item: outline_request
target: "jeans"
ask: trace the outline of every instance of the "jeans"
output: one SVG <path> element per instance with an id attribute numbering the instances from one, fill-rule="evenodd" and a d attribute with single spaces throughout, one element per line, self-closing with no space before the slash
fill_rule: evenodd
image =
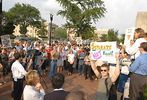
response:
<path id="1" fill-rule="evenodd" d="M 50 78 L 56 74 L 57 61 L 58 60 L 52 60 L 50 64 L 52 65 L 50 65 L 50 69 L 49 76 Z"/>
<path id="2" fill-rule="evenodd" d="M 79 74 L 83 74 L 84 72 L 84 67 L 83 63 L 84 65 L 84 60 L 79 60 L 78 65 L 78 70 Z"/>

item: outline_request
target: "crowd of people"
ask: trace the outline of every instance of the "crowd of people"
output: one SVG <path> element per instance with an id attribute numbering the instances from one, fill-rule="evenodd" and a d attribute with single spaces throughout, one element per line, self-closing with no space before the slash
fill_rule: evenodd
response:
<path id="1" fill-rule="evenodd" d="M 76 45 L 78 44 L 67 42 L 69 43 L 55 42 L 51 44 L 53 45 L 44 44 L 39 41 L 32 42 L 32 43 L 25 41 L 20 41 L 16 43 L 12 48 L 6 48 L 1 45 L 0 48 L 0 68 L 1 80 L 0 85 L 6 84 L 5 78 L 10 72 L 12 73 L 13 85 L 13 90 L 12 95 L 15 100 L 21 100 L 22 97 L 25 100 L 87 100 L 87 96 L 81 91 L 76 91 L 72 92 L 63 90 L 63 86 L 65 78 L 64 74 L 67 72 L 66 76 L 70 76 L 75 73 L 77 73 L 82 76 L 85 80 L 89 79 L 98 81 L 97 90 L 95 94 L 96 96 L 96 100 L 143 100 L 143 95 L 144 89 L 147 84 L 147 61 L 146 63 L 147 55 L 147 32 L 146 34 L 142 28 L 136 28 L 134 35 L 135 39 L 131 41 L 129 45 L 126 46 L 122 45 L 118 45 L 118 49 L 119 51 L 116 55 L 116 63 L 108 63 L 100 61 L 92 60 L 91 58 L 89 45 Z M 40 81 L 40 76 L 47 72 L 48 77 L 51 81 L 54 91 L 46 94 Z M 113 73 L 110 72 L 110 68 L 115 66 L 115 69 Z M 24 88 L 24 80 L 26 81 Z"/>

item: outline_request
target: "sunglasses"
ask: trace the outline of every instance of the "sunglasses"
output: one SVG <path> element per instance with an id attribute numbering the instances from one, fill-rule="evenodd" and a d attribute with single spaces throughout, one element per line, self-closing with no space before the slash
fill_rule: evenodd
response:
<path id="1" fill-rule="evenodd" d="M 102 71 L 106 72 L 108 70 L 101 70 L 102 73 Z"/>

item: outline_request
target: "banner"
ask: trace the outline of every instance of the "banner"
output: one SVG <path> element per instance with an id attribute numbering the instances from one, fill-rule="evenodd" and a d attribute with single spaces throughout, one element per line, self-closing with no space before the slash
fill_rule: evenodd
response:
<path id="1" fill-rule="evenodd" d="M 128 45 L 130 45 L 130 41 L 134 39 L 134 36 L 135 28 L 129 28 L 126 30 L 125 37 L 124 44 L 127 48 Z"/>
<path id="2" fill-rule="evenodd" d="M 5 47 L 11 47 L 12 45 L 11 44 L 11 40 L 9 35 L 2 35 L 1 38 L 2 45 Z"/>
<path id="3" fill-rule="evenodd" d="M 115 56 L 117 50 L 116 46 L 116 42 L 92 42 L 90 45 L 90 53 L 92 60 L 99 60 L 104 61 L 110 63 L 116 63 L 116 59 Z"/>

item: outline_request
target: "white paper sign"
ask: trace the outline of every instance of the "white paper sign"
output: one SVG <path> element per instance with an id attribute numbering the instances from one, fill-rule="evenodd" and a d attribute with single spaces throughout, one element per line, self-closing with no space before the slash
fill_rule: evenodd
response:
<path id="1" fill-rule="evenodd" d="M 83 40 L 82 42 L 82 37 L 76 37 L 76 40 L 77 44 L 82 44 Z"/>
<path id="2" fill-rule="evenodd" d="M 126 46 L 130 45 L 130 41 L 134 39 L 134 34 L 135 28 L 128 28 L 126 31 L 125 36 L 124 45 Z"/>
<path id="3" fill-rule="evenodd" d="M 116 42 L 92 42 L 90 45 L 90 49 L 91 59 L 94 60 L 98 60 L 105 61 L 109 63 L 116 63 L 116 60 L 115 55 L 117 50 L 116 46 Z"/>
<path id="4" fill-rule="evenodd" d="M 11 47 L 12 45 L 11 44 L 11 40 L 9 35 L 2 35 L 1 38 L 2 45 L 6 47 Z"/>

